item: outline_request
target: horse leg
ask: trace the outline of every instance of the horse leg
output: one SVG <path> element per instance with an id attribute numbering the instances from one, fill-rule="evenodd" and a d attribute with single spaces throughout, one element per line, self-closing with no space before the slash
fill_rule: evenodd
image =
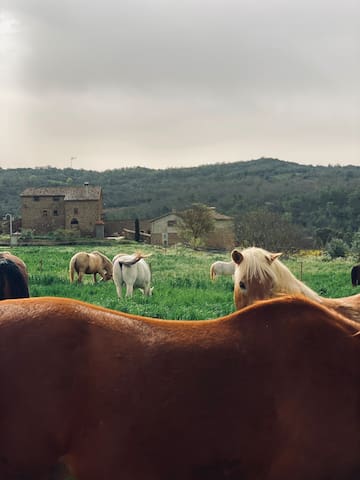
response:
<path id="1" fill-rule="evenodd" d="M 115 283 L 117 294 L 117 295 L 119 299 L 122 298 L 122 285 L 117 283 Z"/>
<path id="2" fill-rule="evenodd" d="M 97 276 L 96 278 L 97 273 L 95 272 L 93 275 L 93 279 L 94 283 L 97 283 Z"/>
<path id="3" fill-rule="evenodd" d="M 126 296 L 128 297 L 132 297 L 133 293 L 133 284 L 128 283 L 127 285 L 126 283 Z"/>

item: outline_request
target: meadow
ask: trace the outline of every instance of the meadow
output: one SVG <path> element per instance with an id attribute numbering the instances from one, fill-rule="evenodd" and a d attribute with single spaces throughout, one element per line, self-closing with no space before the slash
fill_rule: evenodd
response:
<path id="1" fill-rule="evenodd" d="M 43 296 L 69 297 L 121 311 L 146 316 L 168 319 L 200 320 L 214 318 L 234 312 L 232 278 L 223 276 L 211 281 L 209 274 L 210 265 L 217 260 L 230 261 L 230 254 L 195 251 L 181 247 L 165 249 L 146 245 L 130 244 L 120 244 L 115 241 L 113 245 L 35 246 L 12 247 L 10 251 L 23 259 L 27 265 L 30 277 L 30 293 L 32 297 Z M 111 259 L 118 253 L 132 253 L 139 250 L 151 255 L 147 260 L 151 267 L 153 292 L 152 297 L 145 297 L 139 290 L 135 290 L 133 297 L 118 299 L 113 281 L 93 283 L 92 275 L 86 275 L 83 284 L 69 282 L 69 260 L 78 251 L 99 250 Z M 331 261 L 324 261 L 323 256 L 304 254 L 302 255 L 284 256 L 280 258 L 290 269 L 294 275 L 324 297 L 340 297 L 358 293 L 358 289 L 351 286 L 350 271 L 355 262 L 350 259 L 339 259 Z M 2 251 L 10 249 L 3 246 Z"/>

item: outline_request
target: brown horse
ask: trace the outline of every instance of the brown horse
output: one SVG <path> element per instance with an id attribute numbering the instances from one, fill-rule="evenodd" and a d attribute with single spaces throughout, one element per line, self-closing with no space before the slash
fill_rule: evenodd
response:
<path id="1" fill-rule="evenodd" d="M 19 268 L 27 284 L 28 284 L 29 280 L 28 272 L 27 267 L 25 263 L 22 259 L 8 251 L 4 251 L 6 252 L 0 252 L 0 259 L 4 258 L 10 260 L 16 264 Z"/>
<path id="2" fill-rule="evenodd" d="M 320 303 L 355 321 L 360 322 L 360 294 L 346 297 L 336 298 L 326 298 L 319 295 L 294 276 L 290 271 L 279 259 L 282 253 L 272 253 L 257 247 L 251 247 L 240 251 L 235 248 L 232 252 L 232 258 L 236 265 L 234 277 L 234 300 L 237 310 L 252 304 L 256 301 L 275 297 L 285 294 L 300 294 Z"/>
<path id="3" fill-rule="evenodd" d="M 316 303 L 303 298 L 284 297 L 262 302 L 223 318 L 203 321 L 175 321 L 145 318 L 113 311 L 69 299 L 47 297 L 3 301 L 0 310 L 0 480 L 33 480 L 48 479 L 55 463 L 62 460 L 78 480 L 335 480 L 358 480 L 360 476 L 360 345 L 359 325 Z"/>
<path id="4" fill-rule="evenodd" d="M 74 282 L 74 273 L 76 272 L 78 276 L 78 283 L 81 283 L 83 278 L 84 274 L 93 274 L 94 283 L 96 283 L 98 273 L 102 278 L 102 280 L 107 281 L 112 279 L 113 267 L 112 263 L 108 257 L 97 251 L 94 251 L 90 253 L 84 252 L 79 252 L 72 257 L 70 261 L 69 266 L 70 282 Z"/>
<path id="5" fill-rule="evenodd" d="M 26 265 L 20 258 L 8 252 L 0 252 L 0 300 L 14 298 L 21 298 L 29 297 L 28 276 Z"/>

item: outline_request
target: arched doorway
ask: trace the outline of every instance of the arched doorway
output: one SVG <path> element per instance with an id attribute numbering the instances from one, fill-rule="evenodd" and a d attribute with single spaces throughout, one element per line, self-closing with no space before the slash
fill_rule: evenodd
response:
<path id="1" fill-rule="evenodd" d="M 75 230 L 79 230 L 79 223 L 77 219 L 76 218 L 72 218 L 71 223 L 70 221 L 70 225 L 71 229 Z"/>

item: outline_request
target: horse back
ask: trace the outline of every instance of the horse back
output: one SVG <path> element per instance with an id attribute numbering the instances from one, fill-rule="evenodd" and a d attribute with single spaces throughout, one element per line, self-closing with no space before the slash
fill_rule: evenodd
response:
<path id="1" fill-rule="evenodd" d="M 6 469 L 17 467 L 18 478 L 31 478 L 29 472 L 41 472 L 40 468 L 61 455 L 69 463 L 77 479 L 128 478 L 139 480 L 245 479 L 250 480 L 317 480 L 321 478 L 351 479 L 350 473 L 358 472 L 360 465 L 360 433 L 358 413 L 360 392 L 358 365 L 360 337 L 352 335 L 359 330 L 350 322 L 324 308 L 304 300 L 284 299 L 263 302 L 224 318 L 200 322 L 164 321 L 123 314 L 69 299 L 39 298 L 17 301 L 5 301 L 0 311 L 0 424 L 0 451 L 4 461 L 0 462 L 0 478 L 13 479 Z"/>

